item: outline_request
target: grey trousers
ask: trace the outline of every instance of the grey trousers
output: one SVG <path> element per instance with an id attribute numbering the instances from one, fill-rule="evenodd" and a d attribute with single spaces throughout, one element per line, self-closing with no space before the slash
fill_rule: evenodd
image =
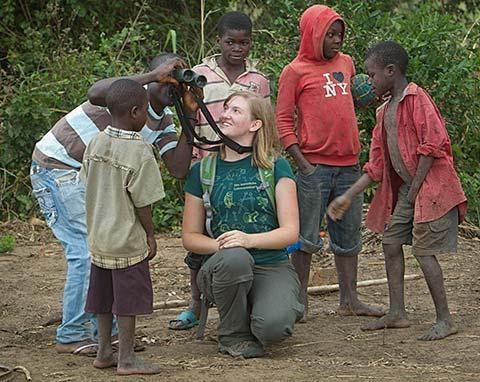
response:
<path id="1" fill-rule="evenodd" d="M 227 346 L 246 340 L 258 340 L 263 346 L 278 342 L 292 335 L 295 322 L 303 316 L 304 306 L 298 301 L 299 287 L 298 277 L 289 261 L 276 265 L 254 265 L 254 260 L 248 251 L 243 248 L 238 247 L 230 249 L 221 250 L 212 256 L 201 268 L 197 277 L 197 283 L 202 293 L 207 296 L 208 300 L 216 304 L 219 313 L 220 321 L 218 327 L 219 342 Z"/>

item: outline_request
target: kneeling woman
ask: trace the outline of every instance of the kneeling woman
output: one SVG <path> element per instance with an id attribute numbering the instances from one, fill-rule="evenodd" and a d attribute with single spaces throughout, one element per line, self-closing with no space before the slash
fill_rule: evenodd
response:
<path id="1" fill-rule="evenodd" d="M 295 321 L 302 317 L 303 307 L 298 301 L 299 283 L 296 274 L 289 261 L 285 247 L 297 241 L 299 230 L 299 220 L 294 176 L 288 162 L 284 158 L 276 156 L 277 140 L 272 106 L 268 100 L 249 92 L 236 92 L 225 101 L 219 127 L 226 136 L 244 146 L 253 146 L 253 152 L 240 154 L 225 146 L 214 157 L 195 164 L 191 169 L 185 184 L 185 207 L 183 219 L 183 244 L 186 249 L 198 254 L 211 255 L 202 265 L 197 280 L 200 290 L 218 308 L 220 320 L 218 330 L 220 352 L 246 358 L 262 356 L 266 345 L 280 341 L 292 335 Z M 210 188 L 210 207 L 205 208 L 204 195 Z M 205 233 L 207 211 L 212 215 L 207 224 L 212 236 Z M 268 195 L 268 187 L 275 189 Z M 206 181 L 206 173 L 212 177 Z"/>

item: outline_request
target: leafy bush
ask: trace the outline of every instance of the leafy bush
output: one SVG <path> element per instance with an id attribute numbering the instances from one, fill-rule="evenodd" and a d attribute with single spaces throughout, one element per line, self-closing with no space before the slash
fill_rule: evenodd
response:
<path id="1" fill-rule="evenodd" d="M 15 237 L 11 235 L 3 235 L 5 236 L 0 236 L 0 253 L 9 252 L 13 251 L 15 243 Z"/>
<path id="2" fill-rule="evenodd" d="M 0 44 L 1 83 L 0 110 L 0 220 L 16 216 L 25 217 L 33 212 L 28 175 L 29 162 L 35 142 L 63 115 L 83 101 L 89 86 L 96 80 L 109 76 L 136 73 L 143 70 L 150 57 L 163 50 L 176 50 L 192 66 L 200 61 L 202 57 L 215 52 L 215 23 L 225 11 L 236 9 L 247 12 L 254 21 L 254 45 L 251 56 L 260 60 L 260 67 L 271 78 L 274 97 L 280 71 L 296 54 L 299 40 L 297 19 L 311 1 L 289 0 L 240 1 L 220 0 L 215 2 L 195 1 L 144 1 L 140 4 L 123 0 L 107 3 L 90 0 L 56 0 L 24 1 L 4 0 L 1 5 Z M 327 4 L 343 15 L 348 27 L 344 48 L 355 60 L 358 72 L 362 71 L 364 53 L 369 45 L 391 37 L 404 45 L 411 56 L 408 78 L 428 90 L 446 119 L 454 150 L 458 172 L 470 201 L 470 220 L 480 223 L 480 202 L 476 197 L 480 184 L 480 95 L 479 12 L 475 6 L 475 1 L 437 0 L 428 1 L 412 0 L 401 2 L 382 1 L 326 0 Z M 154 206 L 155 228 L 168 230 L 179 225 L 183 203 L 181 184 L 162 170 L 167 197 Z M 368 159 L 368 146 L 374 122 L 374 109 L 359 111 L 362 147 L 362 163 Z M 206 7 L 202 16 L 201 11 L 202 3 Z M 204 37 L 199 31 L 203 24 Z"/>

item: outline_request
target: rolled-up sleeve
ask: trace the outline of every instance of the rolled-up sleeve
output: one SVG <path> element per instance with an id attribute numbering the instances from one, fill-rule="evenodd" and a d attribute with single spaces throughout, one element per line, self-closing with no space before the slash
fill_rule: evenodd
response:
<path id="1" fill-rule="evenodd" d="M 444 121 L 432 99 L 422 90 L 415 99 L 414 103 L 413 118 L 419 141 L 419 145 L 417 148 L 417 155 L 431 156 L 435 158 L 440 158 L 446 156 L 446 151 L 450 145 L 448 134 L 446 130 Z"/>

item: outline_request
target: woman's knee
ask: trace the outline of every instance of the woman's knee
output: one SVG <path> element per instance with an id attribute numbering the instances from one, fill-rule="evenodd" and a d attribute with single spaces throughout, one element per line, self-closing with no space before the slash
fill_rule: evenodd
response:
<path id="1" fill-rule="evenodd" d="M 219 256 L 220 258 L 214 270 L 214 275 L 221 277 L 228 277 L 234 279 L 238 276 L 245 275 L 253 275 L 253 270 L 254 262 L 252 257 L 248 251 L 243 248 L 232 248 L 230 249 L 224 249 L 217 252 L 215 256 Z"/>
<path id="2" fill-rule="evenodd" d="M 295 321 L 295 312 L 286 312 L 283 314 L 257 316 L 252 316 L 251 321 L 251 330 L 253 335 L 265 346 L 279 342 L 289 337 L 293 334 L 293 330 Z"/>

